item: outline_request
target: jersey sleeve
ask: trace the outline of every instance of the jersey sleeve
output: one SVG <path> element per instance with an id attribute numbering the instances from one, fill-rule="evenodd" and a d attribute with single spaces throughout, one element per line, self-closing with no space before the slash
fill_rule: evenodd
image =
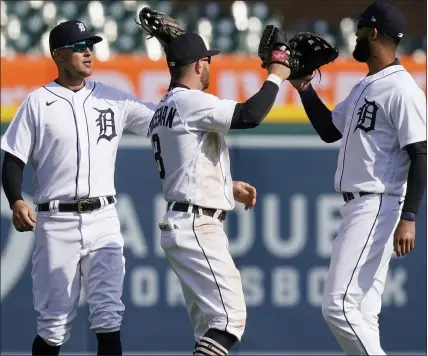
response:
<path id="1" fill-rule="evenodd" d="M 21 104 L 3 136 L 1 140 L 1 149 L 6 152 L 8 152 L 18 158 L 26 164 L 27 164 L 28 160 L 31 155 L 34 145 L 36 137 L 36 132 L 35 128 L 36 124 L 36 119 L 34 103 L 30 98 L 30 96 L 28 96 Z"/>
<path id="2" fill-rule="evenodd" d="M 124 128 L 138 135 L 146 136 L 148 131 L 150 121 L 152 118 L 156 105 L 152 103 L 144 102 L 134 96 L 130 94 L 127 94 L 125 107 Z"/>
<path id="3" fill-rule="evenodd" d="M 426 98 L 424 92 L 419 88 L 415 88 L 415 90 L 410 90 L 407 88 L 399 92 L 396 98 L 393 102 L 391 115 L 393 123 L 398 132 L 398 138 L 401 149 L 402 148 L 412 143 L 423 141 L 427 140 L 426 105 Z"/>
<path id="4" fill-rule="evenodd" d="M 346 116 L 345 118 L 346 113 L 347 103 L 347 99 L 346 99 L 341 102 L 337 104 L 334 108 L 332 112 L 332 119 L 333 123 L 342 135 L 345 128 L 346 120 Z"/>
<path id="5" fill-rule="evenodd" d="M 183 108 L 183 112 L 179 113 L 186 127 L 191 130 L 224 133 L 224 134 L 229 131 L 234 110 L 237 102 L 232 100 L 222 99 L 210 94 L 199 91 L 193 90 L 187 94 L 185 98 L 181 98 L 182 102 L 178 107 Z"/>

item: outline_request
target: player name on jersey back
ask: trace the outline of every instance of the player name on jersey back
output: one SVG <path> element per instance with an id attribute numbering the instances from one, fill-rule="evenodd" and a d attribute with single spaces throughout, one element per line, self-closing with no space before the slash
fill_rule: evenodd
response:
<path id="1" fill-rule="evenodd" d="M 167 127 L 171 129 L 172 127 L 172 123 L 176 115 L 177 111 L 177 109 L 166 106 L 162 106 L 156 110 L 150 123 L 149 128 L 149 133 L 147 134 L 151 135 L 152 131 L 157 127 L 159 126 L 163 126 Z"/>

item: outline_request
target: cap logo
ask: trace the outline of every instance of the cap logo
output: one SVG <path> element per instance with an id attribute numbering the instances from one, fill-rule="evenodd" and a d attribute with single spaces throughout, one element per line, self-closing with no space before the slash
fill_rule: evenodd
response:
<path id="1" fill-rule="evenodd" d="M 376 18 L 373 16 L 372 15 L 371 20 L 372 22 L 376 22 Z"/>
<path id="2" fill-rule="evenodd" d="M 398 38 L 402 38 L 403 37 L 403 33 L 398 33 L 397 37 L 398 35 Z"/>
<path id="3" fill-rule="evenodd" d="M 83 23 L 78 23 L 78 25 L 80 32 L 82 32 L 86 31 L 86 29 Z"/>
<path id="4" fill-rule="evenodd" d="M 176 66 L 175 65 L 175 62 L 169 62 L 169 66 L 172 67 Z"/>

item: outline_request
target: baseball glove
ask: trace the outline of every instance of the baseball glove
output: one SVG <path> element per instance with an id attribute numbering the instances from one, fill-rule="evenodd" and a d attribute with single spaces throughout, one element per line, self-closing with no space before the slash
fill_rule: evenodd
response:
<path id="1" fill-rule="evenodd" d="M 259 44 L 258 51 L 258 55 L 262 62 L 262 68 L 267 68 L 273 63 L 279 63 L 284 65 L 288 67 L 290 66 L 289 61 L 290 51 L 287 44 L 287 39 L 285 33 L 281 30 L 273 25 L 267 25 L 264 30 Z M 285 52 L 281 47 L 285 46 Z"/>
<path id="2" fill-rule="evenodd" d="M 157 38 L 165 50 L 170 40 L 184 33 L 185 32 L 178 22 L 166 14 L 149 8 L 150 7 L 144 7 L 139 13 L 140 24 L 137 22 L 140 27 L 149 35 L 148 39 L 153 38 L 153 37 Z"/>
<path id="3" fill-rule="evenodd" d="M 288 79 L 298 79 L 310 75 L 312 75 L 315 70 L 319 70 L 320 67 L 334 61 L 339 56 L 339 50 L 323 38 L 317 34 L 306 32 L 301 32 L 296 34 L 289 40 L 288 44 L 291 50 L 290 65 L 291 72 Z"/>

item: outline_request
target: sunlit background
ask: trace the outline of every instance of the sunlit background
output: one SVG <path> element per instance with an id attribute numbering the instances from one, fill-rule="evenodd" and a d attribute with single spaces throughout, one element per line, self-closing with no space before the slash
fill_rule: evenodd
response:
<path id="1" fill-rule="evenodd" d="M 145 53 L 152 59 L 157 59 L 163 56 L 158 41 L 148 41 L 135 23 L 139 11 L 146 6 L 153 6 L 158 10 L 175 17 L 187 31 L 198 32 L 205 40 L 208 46 L 217 48 L 224 52 L 256 53 L 261 34 L 266 24 L 274 24 L 284 28 L 289 35 L 299 31 L 310 31 L 318 33 L 323 36 L 333 44 L 338 46 L 342 54 L 351 53 L 355 43 L 355 22 L 343 14 L 343 18 L 333 24 L 322 18 L 332 1 L 326 3 L 321 1 L 294 1 L 295 7 L 288 6 L 292 13 L 288 17 L 295 15 L 294 23 L 290 26 L 283 22 L 284 16 L 280 11 L 280 2 L 246 1 L 202 1 L 184 5 L 178 1 L 139 1 L 135 0 L 113 1 L 69 1 L 31 0 L 27 1 L 1 0 L 1 56 L 11 56 L 21 53 L 49 55 L 48 36 L 52 27 L 61 22 L 73 18 L 81 20 L 88 27 L 107 40 L 96 47 L 96 57 L 104 61 L 119 53 Z M 399 49 L 401 53 L 409 54 L 418 58 L 424 58 L 426 54 L 426 42 L 425 27 L 423 23 L 418 23 L 420 30 L 405 37 Z M 300 21 L 299 17 L 306 7 L 314 7 L 319 9 L 319 17 Z M 417 1 L 413 1 L 413 14 L 417 14 L 420 7 Z"/>

